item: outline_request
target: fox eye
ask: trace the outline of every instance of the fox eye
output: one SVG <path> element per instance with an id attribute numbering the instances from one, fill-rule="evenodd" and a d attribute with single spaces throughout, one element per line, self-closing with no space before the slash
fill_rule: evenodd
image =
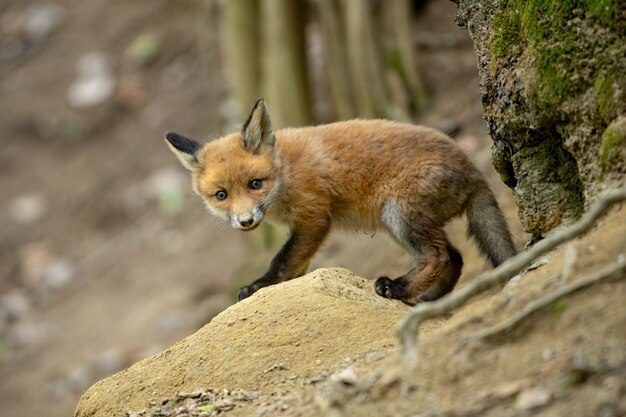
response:
<path id="1" fill-rule="evenodd" d="M 221 201 L 226 199 L 228 195 L 226 191 L 222 190 L 219 190 L 215 195 L 216 198 Z"/>
<path id="2" fill-rule="evenodd" d="M 262 184 L 262 180 L 258 179 L 253 179 L 249 184 L 249 188 L 253 189 L 257 189 L 261 188 Z"/>

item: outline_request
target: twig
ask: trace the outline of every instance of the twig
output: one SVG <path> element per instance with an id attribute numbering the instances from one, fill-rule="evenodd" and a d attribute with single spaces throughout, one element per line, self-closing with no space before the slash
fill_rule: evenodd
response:
<path id="1" fill-rule="evenodd" d="M 547 294 L 528 305 L 521 311 L 512 317 L 499 324 L 487 329 L 481 331 L 473 335 L 468 339 L 475 340 L 482 340 L 495 337 L 501 334 L 512 330 L 527 317 L 533 313 L 555 302 L 559 299 L 565 296 L 606 279 L 621 279 L 626 278 L 626 261 L 621 258 L 618 262 L 591 275 L 573 282 L 561 288 Z"/>
<path id="2" fill-rule="evenodd" d="M 434 302 L 419 304 L 412 309 L 400 322 L 396 332 L 402 346 L 405 359 L 410 361 L 414 359 L 417 348 L 417 331 L 419 326 L 424 320 L 442 315 L 449 312 L 462 305 L 472 297 L 487 290 L 497 284 L 503 283 L 521 271 L 536 258 L 546 253 L 562 243 L 570 240 L 586 232 L 609 207 L 618 202 L 626 200 L 626 187 L 605 194 L 594 203 L 587 213 L 578 221 L 556 232 L 552 235 L 539 242 L 526 251 L 519 254 L 509 259 L 495 269 L 482 275 L 467 285 Z"/>

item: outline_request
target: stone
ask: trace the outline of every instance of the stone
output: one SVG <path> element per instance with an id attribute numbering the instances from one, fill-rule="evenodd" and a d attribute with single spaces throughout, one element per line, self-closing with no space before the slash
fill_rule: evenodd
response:
<path id="1" fill-rule="evenodd" d="M 48 36 L 58 28 L 64 21 L 66 13 L 64 8 L 59 4 L 51 2 L 36 4 L 30 6 L 25 10 L 23 19 L 24 29 L 28 37 L 35 40 L 40 40 Z"/>
<path id="2" fill-rule="evenodd" d="M 534 388 L 527 388 L 520 392 L 516 399 L 515 404 L 515 408 L 522 410 L 529 410 L 541 407 L 548 404 L 552 399 L 552 393 L 546 389 L 542 388 L 532 387 Z"/>
<path id="3" fill-rule="evenodd" d="M 284 381 L 286 376 L 295 376 L 297 381 L 307 380 L 307 374 L 317 358 L 302 361 L 302 352 L 316 352 L 324 346 L 324 360 L 334 364 L 345 358 L 345 349 L 327 346 L 322 335 L 331 332 L 341 332 L 343 343 L 352 346 L 359 346 L 365 354 L 373 346 L 381 346 L 395 342 L 393 331 L 397 322 L 410 309 L 406 305 L 381 298 L 375 294 L 372 282 L 356 276 L 349 271 L 338 268 L 317 270 L 300 278 L 262 289 L 249 298 L 235 304 L 218 315 L 197 332 L 158 354 L 140 362 L 121 372 L 97 383 L 84 394 L 77 407 L 75 417 L 94 417 L 118 415 L 131 410 L 146 409 L 150 401 L 174 397 L 177 392 L 193 392 L 202 387 L 232 388 L 235 380 L 238 389 L 255 391 L 260 381 Z M 288 367 L 288 372 L 265 372 L 279 362 Z M 355 326 L 355 317 L 359 317 L 359 325 Z"/>
<path id="4" fill-rule="evenodd" d="M 521 222 L 533 241 L 540 239 L 557 226 L 575 221 L 610 181 L 614 187 L 626 184 L 624 163 L 607 163 L 618 159 L 625 151 L 603 152 L 603 132 L 622 115 L 626 114 L 626 79 L 622 76 L 626 64 L 626 28 L 620 1 L 606 1 L 601 8 L 593 6 L 594 2 L 551 2 L 531 1 L 524 3 L 524 10 L 518 10 L 518 2 L 511 0 L 458 0 L 457 24 L 469 31 L 475 46 L 481 83 L 480 90 L 484 113 L 494 144 L 492 151 L 492 163 L 502 179 L 513 191 L 518 204 Z M 612 135 L 605 135 L 604 141 L 613 150 L 616 142 L 625 142 Z"/>
<path id="5" fill-rule="evenodd" d="M 13 220 L 19 223 L 28 225 L 35 223 L 43 218 L 47 212 L 47 203 L 45 197 L 39 193 L 26 193 L 28 194 L 23 194 L 16 197 L 10 202 L 9 208 L 9 212 Z"/>
<path id="6" fill-rule="evenodd" d="M 71 106 L 78 109 L 89 108 L 99 105 L 107 101 L 113 96 L 116 86 L 116 81 L 112 73 L 110 60 L 106 54 L 96 51 L 92 51 L 82 56 L 77 63 L 77 67 L 79 75 L 77 79 L 70 86 L 67 93 L 67 98 Z"/>

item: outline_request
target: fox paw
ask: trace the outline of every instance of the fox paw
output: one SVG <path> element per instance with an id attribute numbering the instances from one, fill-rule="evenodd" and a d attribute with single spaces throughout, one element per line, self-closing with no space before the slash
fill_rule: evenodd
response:
<path id="1" fill-rule="evenodd" d="M 245 286 L 240 289 L 238 293 L 238 301 L 240 301 L 244 299 L 249 297 L 259 289 L 260 287 L 254 284 L 250 284 L 252 285 Z"/>
<path id="2" fill-rule="evenodd" d="M 375 290 L 377 294 L 385 298 L 392 299 L 403 299 L 405 296 L 405 290 L 404 286 L 386 276 L 382 276 L 376 280 L 375 285 Z"/>

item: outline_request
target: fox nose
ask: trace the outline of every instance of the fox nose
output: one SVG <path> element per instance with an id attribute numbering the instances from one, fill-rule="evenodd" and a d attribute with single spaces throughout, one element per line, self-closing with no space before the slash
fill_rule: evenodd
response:
<path id="1" fill-rule="evenodd" d="M 252 225 L 254 220 L 252 219 L 254 218 L 250 218 L 246 219 L 243 219 L 239 220 L 240 225 L 243 227 L 248 227 Z"/>

